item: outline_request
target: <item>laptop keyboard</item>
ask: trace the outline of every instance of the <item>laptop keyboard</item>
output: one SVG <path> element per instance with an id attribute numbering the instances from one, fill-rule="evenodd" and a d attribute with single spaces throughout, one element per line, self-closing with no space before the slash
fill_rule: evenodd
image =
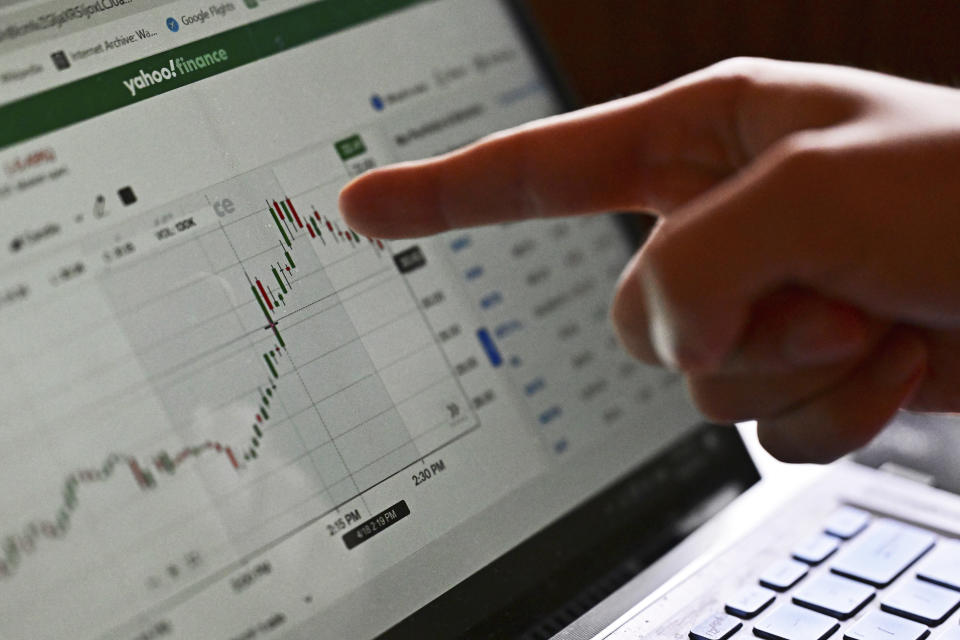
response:
<path id="1" fill-rule="evenodd" d="M 691 640 L 724 640 L 754 636 L 770 640 L 825 640 L 833 638 L 848 640 L 924 640 L 960 607 L 960 541 L 944 539 L 927 530 L 891 519 L 876 517 L 855 507 L 843 506 L 827 519 L 822 532 L 797 544 L 789 557 L 778 560 L 757 575 L 755 582 L 726 597 L 724 611 L 715 612 L 688 632 Z M 960 626 L 937 629 L 935 640 L 960 640 Z"/>

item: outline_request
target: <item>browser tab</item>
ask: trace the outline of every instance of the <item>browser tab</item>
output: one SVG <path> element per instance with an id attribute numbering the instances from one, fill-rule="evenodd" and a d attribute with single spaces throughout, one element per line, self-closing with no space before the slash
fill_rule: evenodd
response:
<path id="1" fill-rule="evenodd" d="M 79 3 L 68 0 L 54 0 L 26 8 L 12 10 L 6 13 L 0 13 L 0 54 L 16 48 L 41 42 L 50 38 L 60 37 L 141 12 L 155 9 L 160 6 L 174 2 L 176 0 L 153 0 L 149 2 L 142 0 L 95 0 Z"/>
<path id="2" fill-rule="evenodd" d="M 208 21 L 220 19 L 225 17 L 230 13 L 237 10 L 237 6 L 232 2 L 221 2 L 223 3 L 214 4 L 191 10 L 179 17 L 178 26 L 184 28 L 189 28 L 193 26 L 205 24 Z M 177 21 L 176 18 L 167 18 L 168 27 L 173 31 L 171 20 Z"/>

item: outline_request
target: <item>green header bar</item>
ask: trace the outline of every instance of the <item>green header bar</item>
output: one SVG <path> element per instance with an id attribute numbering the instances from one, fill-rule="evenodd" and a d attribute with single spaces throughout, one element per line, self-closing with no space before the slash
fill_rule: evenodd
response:
<path id="1" fill-rule="evenodd" d="M 68 126 L 187 85 L 295 47 L 376 18 L 388 13 L 420 3 L 425 0 L 322 0 L 239 27 L 60 86 L 0 107 L 0 149 L 56 129 Z"/>

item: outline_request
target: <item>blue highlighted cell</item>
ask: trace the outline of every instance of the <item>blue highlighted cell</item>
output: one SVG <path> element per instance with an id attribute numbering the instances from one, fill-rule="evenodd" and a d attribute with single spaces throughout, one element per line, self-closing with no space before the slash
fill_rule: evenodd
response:
<path id="1" fill-rule="evenodd" d="M 486 328 L 482 328 L 477 330 L 477 336 L 490 362 L 493 367 L 499 367 L 503 362 L 503 358 L 492 337 Z"/>
<path id="2" fill-rule="evenodd" d="M 545 388 L 546 384 L 545 380 L 541 377 L 538 377 L 524 385 L 524 391 L 525 395 L 529 397 L 534 395 Z"/>
<path id="3" fill-rule="evenodd" d="M 450 246 L 452 251 L 457 252 L 461 251 L 467 248 L 471 245 L 472 240 L 469 235 L 464 235 L 458 237 L 451 241 Z"/>
<path id="4" fill-rule="evenodd" d="M 484 274 L 484 267 L 480 265 L 476 265 L 466 270 L 465 274 L 465 278 L 469 281 L 475 280 L 480 277 Z"/>
<path id="5" fill-rule="evenodd" d="M 502 340 L 512 334 L 522 330 L 523 326 L 522 322 L 518 320 L 512 320 L 499 324 L 494 331 L 497 338 Z"/>
<path id="6" fill-rule="evenodd" d="M 480 302 L 481 308 L 486 309 L 492 308 L 500 304 L 503 300 L 503 295 L 498 291 L 493 291 L 481 298 Z"/>
<path id="7" fill-rule="evenodd" d="M 541 413 L 538 418 L 541 425 L 549 424 L 562 415 L 562 411 L 560 407 L 555 405 Z"/>

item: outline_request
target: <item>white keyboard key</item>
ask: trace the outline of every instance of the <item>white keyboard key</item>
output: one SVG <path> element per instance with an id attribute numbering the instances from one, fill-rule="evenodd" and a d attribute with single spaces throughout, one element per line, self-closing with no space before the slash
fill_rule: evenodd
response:
<path id="1" fill-rule="evenodd" d="M 935 626 L 944 622 L 960 605 L 960 593 L 934 584 L 917 580 L 911 580 L 899 585 L 890 592 L 884 594 L 881 604 L 883 610 L 920 622 L 929 626 Z"/>
<path id="2" fill-rule="evenodd" d="M 842 539 L 850 539 L 865 528 L 872 518 L 869 512 L 854 507 L 844 506 L 835 511 L 828 519 L 825 525 L 824 530 L 829 534 Z"/>
<path id="3" fill-rule="evenodd" d="M 720 613 L 712 615 L 695 626 L 689 633 L 689 637 L 693 640 L 725 640 L 734 634 L 742 627 L 742 623 L 738 619 L 726 614 Z"/>
<path id="4" fill-rule="evenodd" d="M 821 574 L 804 585 L 793 594 L 793 602 L 819 612 L 844 620 L 848 619 L 855 614 L 875 596 L 875 590 L 868 585 L 831 574 Z"/>
<path id="5" fill-rule="evenodd" d="M 790 588 L 806 575 L 808 571 L 808 565 L 794 560 L 782 560 L 767 568 L 759 577 L 759 581 L 762 586 L 779 591 L 784 591 Z"/>
<path id="6" fill-rule="evenodd" d="M 787 604 L 775 609 L 754 626 L 754 635 L 767 640 L 825 640 L 838 630 L 840 626 L 834 619 L 822 614 L 791 604 Z"/>
<path id="7" fill-rule="evenodd" d="M 837 537 L 820 533 L 805 540 L 793 549 L 792 556 L 796 559 L 811 565 L 817 565 L 831 555 L 838 549 L 840 542 Z"/>
<path id="8" fill-rule="evenodd" d="M 921 624 L 879 611 L 871 611 L 860 620 L 844 634 L 845 640 L 921 640 L 929 635 L 929 630 Z"/>
<path id="9" fill-rule="evenodd" d="M 876 520 L 865 532 L 839 552 L 830 569 L 835 573 L 871 584 L 877 587 L 886 587 L 933 546 L 936 538 L 932 533 L 918 528 L 891 520 Z"/>
<path id="10" fill-rule="evenodd" d="M 918 568 L 918 575 L 921 579 L 960 591 L 960 541 L 954 540 L 942 540 Z"/>
<path id="11" fill-rule="evenodd" d="M 742 589 L 726 602 L 725 610 L 729 613 L 744 619 L 749 619 L 754 617 L 768 606 L 775 600 L 776 596 L 775 592 L 758 585 L 750 585 Z"/>

